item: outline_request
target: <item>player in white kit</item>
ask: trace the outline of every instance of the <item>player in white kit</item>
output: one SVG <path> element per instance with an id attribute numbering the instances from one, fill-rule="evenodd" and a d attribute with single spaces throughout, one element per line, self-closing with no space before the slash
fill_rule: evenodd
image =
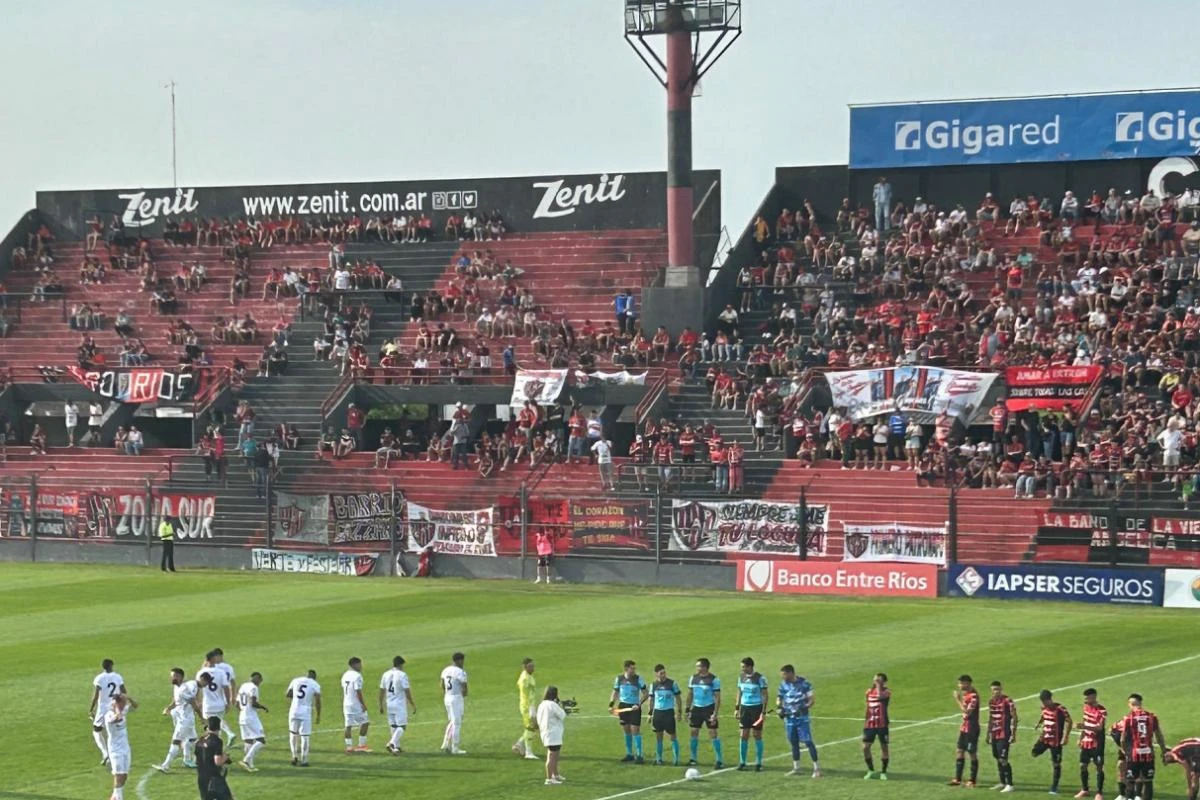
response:
<path id="1" fill-rule="evenodd" d="M 343 692 L 344 736 L 345 750 L 348 754 L 358 752 L 366 753 L 371 751 L 367 744 L 369 721 L 363 690 L 362 663 L 358 657 L 351 657 L 348 661 L 348 669 L 341 678 Z M 358 745 L 354 746 L 353 731 L 354 726 L 359 728 Z"/>
<path id="2" fill-rule="evenodd" d="M 466 755 L 466 752 L 460 749 L 461 736 L 465 699 L 468 694 L 468 676 L 463 667 L 465 655 L 459 651 L 452 655 L 452 663 L 442 671 L 440 678 L 448 720 L 441 749 L 453 755 Z"/>
<path id="3" fill-rule="evenodd" d="M 401 753 L 400 742 L 408 722 L 409 709 L 415 714 L 416 709 L 411 692 L 409 678 L 402 668 L 406 660 L 400 656 L 394 656 L 393 667 L 383 674 L 379 686 L 379 710 L 381 715 L 386 714 L 387 721 L 391 729 L 391 735 L 386 749 L 395 756 Z"/>
<path id="4" fill-rule="evenodd" d="M 319 725 L 321 712 L 320 685 L 316 682 L 317 674 L 315 670 L 309 670 L 306 676 L 293 679 L 287 689 L 286 695 L 291 701 L 289 712 L 289 743 L 293 766 L 308 766 L 308 759 L 315 708 L 315 720 Z"/>
<path id="5" fill-rule="evenodd" d="M 166 773 L 177 756 L 182 755 L 185 767 L 194 768 L 194 749 L 197 738 L 195 727 L 195 715 L 199 710 L 199 685 L 193 680 L 187 680 L 182 668 L 176 667 L 171 670 L 171 677 L 173 701 L 164 708 L 162 713 L 171 717 L 173 724 L 172 740 L 166 757 L 162 763 L 151 765 L 157 770 Z"/>
<path id="6" fill-rule="evenodd" d="M 105 658 L 102 662 L 102 672 L 96 675 L 92 683 L 94 688 L 88 713 L 93 729 L 93 739 L 102 755 L 101 766 L 109 763 L 109 754 L 105 734 L 105 717 L 114 699 L 126 691 L 123 678 L 120 674 L 114 671 L 114 661 Z"/>
<path id="7" fill-rule="evenodd" d="M 219 665 L 219 656 L 211 650 L 206 656 L 204 665 L 196 675 L 196 680 L 202 690 L 201 697 L 202 715 L 205 720 L 214 716 L 221 720 L 221 730 L 227 737 L 227 747 L 231 748 L 236 736 L 224 721 L 225 715 L 233 700 L 233 692 L 229 682 L 229 671 Z"/>
<path id="8" fill-rule="evenodd" d="M 127 695 L 119 694 L 112 702 L 104 718 L 104 724 L 107 736 L 107 746 L 111 770 L 113 777 L 113 791 L 109 800 L 123 800 L 123 789 L 128 777 L 132 756 L 127 733 L 126 714 L 137 708 L 137 704 Z"/>
<path id="9" fill-rule="evenodd" d="M 225 661 L 223 650 L 219 647 L 213 649 L 211 662 L 212 666 L 224 673 L 227 699 L 227 706 L 234 706 L 236 699 L 235 690 L 237 686 L 236 675 L 233 667 Z M 227 746 L 231 748 L 236 740 L 236 734 L 223 718 L 221 730 L 227 739 Z"/>
<path id="10" fill-rule="evenodd" d="M 265 745 L 266 740 L 263 725 L 258 715 L 258 711 L 268 712 L 267 708 L 259 702 L 260 696 L 259 688 L 264 680 L 259 672 L 253 672 L 249 680 L 241 685 L 236 696 L 236 701 L 239 711 L 239 726 L 244 749 L 244 756 L 238 765 L 249 772 L 257 772 L 254 761 L 256 755 Z"/>

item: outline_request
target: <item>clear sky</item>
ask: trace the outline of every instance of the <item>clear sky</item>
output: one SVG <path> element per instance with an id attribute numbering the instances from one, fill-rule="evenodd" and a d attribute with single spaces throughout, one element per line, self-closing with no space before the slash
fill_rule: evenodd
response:
<path id="1" fill-rule="evenodd" d="M 42 189 L 171 185 L 168 80 L 177 81 L 179 178 L 182 185 L 204 185 L 486 176 L 665 169 L 665 94 L 623 40 L 622 0 L 241 0 L 184 4 L 170 0 L 17 3 L 0 5 L 0 155 L 0 226 L 6 232 Z M 985 3 L 805 0 L 744 0 L 744 35 L 706 78 L 694 108 L 695 167 L 723 169 L 724 219 L 735 237 L 767 189 L 777 165 L 846 163 L 848 103 L 1174 87 L 1200 83 L 1200 50 L 1194 43 L 1195 0 Z"/>

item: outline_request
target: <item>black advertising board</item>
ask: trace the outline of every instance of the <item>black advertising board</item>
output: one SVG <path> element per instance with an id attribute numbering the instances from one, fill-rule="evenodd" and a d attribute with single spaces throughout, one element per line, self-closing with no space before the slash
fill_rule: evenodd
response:
<path id="1" fill-rule="evenodd" d="M 122 218 L 127 233 L 158 236 L 167 217 L 209 218 L 338 217 L 428 213 L 439 227 L 449 213 L 500 211 L 513 232 L 538 232 L 666 228 L 666 172 L 611 172 L 593 174 L 471 179 L 424 180 L 248 186 L 112 189 L 37 192 L 37 208 L 63 236 L 83 238 L 88 217 L 99 214 L 107 224 L 114 214 Z M 701 170 L 693 173 L 697 201 L 716 182 L 715 199 L 719 202 L 719 170 Z M 718 232 L 697 230 L 697 234 Z"/>

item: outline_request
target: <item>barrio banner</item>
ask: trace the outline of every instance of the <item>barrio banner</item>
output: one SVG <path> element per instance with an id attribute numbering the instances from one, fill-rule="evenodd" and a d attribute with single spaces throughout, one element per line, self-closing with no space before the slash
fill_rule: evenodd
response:
<path id="1" fill-rule="evenodd" d="M 556 402 L 566 383 L 568 369 L 547 369 L 545 370 L 518 370 L 515 376 L 510 405 L 519 408 L 528 400 L 540 405 L 547 405 Z"/>
<path id="2" fill-rule="evenodd" d="M 254 548 L 251 553 L 251 569 L 258 571 L 355 576 L 368 576 L 373 572 L 379 554 L 353 554 L 316 552 L 312 553 L 298 552 L 261 548 Z"/>
<path id="3" fill-rule="evenodd" d="M 289 541 L 327 544 L 329 539 L 330 513 L 331 504 L 329 495 L 299 495 L 279 490 L 276 494 L 276 508 L 274 537 L 276 541 Z"/>
<path id="4" fill-rule="evenodd" d="M 669 550 L 693 552 L 701 551 L 734 552 L 797 553 L 800 531 L 799 507 L 795 504 L 757 500 L 723 501 L 710 502 L 674 499 L 672 507 L 672 523 Z M 827 554 L 828 506 L 809 504 L 807 508 L 807 547 L 809 555 L 820 556 Z"/>
<path id="5" fill-rule="evenodd" d="M 923 563 L 944 566 L 946 562 L 946 528 L 915 527 L 894 523 L 874 526 L 844 525 L 843 561 Z"/>
<path id="6" fill-rule="evenodd" d="M 1194 155 L 1200 145 L 1200 90 L 1107 94 L 854 106 L 850 110 L 850 169 L 896 167 L 1074 161 Z"/>
<path id="7" fill-rule="evenodd" d="M 872 563 L 848 565 L 836 562 L 745 560 L 740 563 L 737 575 L 737 590 L 747 592 L 810 595 L 826 595 L 937 598 L 937 567 L 930 564 L 909 564 L 899 565 Z"/>
<path id="8" fill-rule="evenodd" d="M 831 392 L 833 406 L 845 408 L 852 419 L 857 420 L 889 414 L 896 410 L 934 415 L 946 412 L 967 422 L 981 407 L 996 378 L 995 374 L 927 367 L 905 367 L 824 373 Z"/>
<path id="9" fill-rule="evenodd" d="M 87 220 L 96 214 L 106 223 L 117 215 L 129 236 L 161 236 L 165 219 L 202 218 L 301 219 L 330 216 L 341 218 L 428 214 L 433 218 L 435 233 L 441 234 L 447 215 L 499 211 L 511 231 L 561 231 L 666 228 L 666 174 L 662 172 L 609 172 L 604 173 L 493 178 L 210 187 L 150 188 L 38 192 L 37 207 L 53 226 L 76 240 L 85 237 Z M 698 195 L 703 195 L 715 185 L 710 202 L 719 202 L 719 170 L 699 170 L 693 174 Z"/>
<path id="10" fill-rule="evenodd" d="M 334 529 L 334 542 L 339 543 L 390 540 L 392 533 L 393 511 L 392 494 L 388 492 L 330 493 L 329 502 Z"/>
<path id="11" fill-rule="evenodd" d="M 407 548 L 408 552 L 419 552 L 432 544 L 434 552 L 459 555 L 496 556 L 493 519 L 495 511 L 491 507 L 473 510 L 448 510 L 434 509 L 410 501 L 406 502 L 408 531 Z"/>
<path id="12" fill-rule="evenodd" d="M 1006 379 L 1008 394 L 1005 404 L 1009 411 L 1017 412 L 1032 409 L 1056 411 L 1070 410 L 1079 411 L 1093 383 L 1102 375 L 1104 367 L 1099 366 L 1074 366 L 1045 368 L 1011 367 L 1006 370 Z"/>

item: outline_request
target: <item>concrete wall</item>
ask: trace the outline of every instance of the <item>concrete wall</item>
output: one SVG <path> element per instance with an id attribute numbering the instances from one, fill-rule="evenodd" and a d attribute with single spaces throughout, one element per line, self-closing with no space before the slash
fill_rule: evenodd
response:
<path id="1" fill-rule="evenodd" d="M 735 590 L 735 567 L 727 564 L 665 564 L 657 566 L 651 561 L 639 561 L 575 557 L 559 559 L 555 564 L 555 573 L 570 583 L 605 583 L 707 589 Z M 160 552 L 157 546 L 148 551 L 144 544 L 104 544 L 43 539 L 32 542 L 27 539 L 0 539 L 0 561 L 17 562 L 75 563 L 158 566 Z M 434 557 L 434 577 L 521 580 L 534 575 L 534 559 L 505 558 L 468 557 L 442 555 Z M 177 542 L 175 552 L 176 568 L 242 569 L 250 565 L 250 550 L 242 547 L 190 546 L 185 542 Z M 385 549 L 375 567 L 374 576 L 389 576 L 395 570 Z M 416 567 L 416 556 L 403 555 L 408 570 Z"/>

